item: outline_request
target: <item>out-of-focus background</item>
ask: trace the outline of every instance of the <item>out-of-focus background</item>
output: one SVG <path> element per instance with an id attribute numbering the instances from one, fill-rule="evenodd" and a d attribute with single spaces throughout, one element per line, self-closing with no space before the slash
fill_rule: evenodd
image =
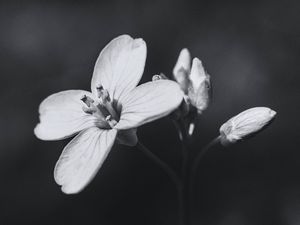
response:
<path id="1" fill-rule="evenodd" d="M 50 142 L 39 141 L 32 133 L 38 119 L 38 105 L 49 94 L 68 89 L 89 89 L 94 63 L 100 51 L 112 38 L 125 33 L 142 38 L 147 42 L 148 54 L 143 82 L 150 80 L 152 75 L 162 72 L 170 76 L 179 52 L 183 47 L 187 47 L 193 55 L 201 59 L 212 78 L 213 86 L 213 100 L 207 111 L 200 117 L 192 147 L 198 150 L 217 135 L 220 125 L 232 116 L 248 108 L 256 106 L 267 106 L 277 111 L 277 119 L 270 127 L 252 139 L 226 149 L 218 147 L 207 155 L 200 166 L 198 174 L 194 224 L 221 225 L 300 225 L 300 165 L 299 136 L 300 28 L 300 1 L 212 1 L 174 1 L 170 0 L 134 1 L 12 1 L 0 2 L 0 99 L 1 103 L 0 118 L 0 181 L 0 224 L 7 225 L 23 224 L 105 225 L 124 224 L 162 225 L 177 224 L 177 204 L 175 188 L 164 172 L 136 149 L 116 145 L 93 182 L 81 194 L 70 196 L 64 195 L 53 180 L 53 168 L 63 148 L 69 140 Z M 166 118 L 139 128 L 138 136 L 150 149 L 177 169 L 180 165 L 180 146 L 173 124 Z"/>

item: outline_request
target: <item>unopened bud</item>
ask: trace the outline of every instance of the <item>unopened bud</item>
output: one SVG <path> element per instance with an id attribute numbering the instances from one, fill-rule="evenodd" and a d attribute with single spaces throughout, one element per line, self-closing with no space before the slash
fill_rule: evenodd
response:
<path id="1" fill-rule="evenodd" d="M 173 74 L 175 79 L 177 80 L 178 71 L 182 69 L 188 73 L 190 72 L 191 63 L 191 59 L 190 52 L 189 53 L 188 49 L 184 48 L 185 49 L 182 49 L 180 53 L 177 61 L 173 70 Z"/>
<path id="2" fill-rule="evenodd" d="M 191 83 L 188 94 L 191 100 L 191 103 L 196 107 L 199 114 L 201 114 L 208 106 L 210 100 L 211 88 L 210 76 L 206 73 L 201 62 L 198 58 L 194 58 L 193 60 L 191 72 L 190 77 Z"/>
<path id="3" fill-rule="evenodd" d="M 189 77 L 191 68 L 191 57 L 189 51 L 185 48 L 183 49 L 182 49 L 180 53 L 177 61 L 174 67 L 173 72 L 174 79 L 176 80 L 185 94 L 187 94 L 189 85 L 190 85 L 190 81 Z"/>
<path id="4" fill-rule="evenodd" d="M 152 77 L 152 81 L 163 80 L 169 79 L 162 73 L 158 74 L 160 75 L 155 75 Z"/>
<path id="5" fill-rule="evenodd" d="M 266 107 L 255 107 L 244 111 L 234 117 L 230 119 L 220 127 L 221 144 L 225 146 L 236 142 L 254 134 L 260 131 L 267 125 L 272 121 L 276 114 L 276 112 Z"/>

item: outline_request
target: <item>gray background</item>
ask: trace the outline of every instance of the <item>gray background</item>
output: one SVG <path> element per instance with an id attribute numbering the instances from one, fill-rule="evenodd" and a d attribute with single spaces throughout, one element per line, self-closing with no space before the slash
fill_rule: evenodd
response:
<path id="1" fill-rule="evenodd" d="M 14 224 L 73 224 L 130 225 L 177 224 L 177 205 L 175 189 L 167 176 L 137 149 L 116 145 L 93 182 L 80 195 L 68 196 L 63 194 L 53 180 L 53 168 L 63 148 L 69 140 L 53 142 L 44 142 L 34 138 L 33 129 L 38 121 L 38 104 L 51 93 L 69 89 L 89 89 L 94 63 L 101 49 L 113 38 L 124 33 L 143 38 L 148 44 L 148 55 L 143 82 L 150 80 L 153 74 L 163 72 L 170 76 L 179 51 L 184 47 L 188 47 L 193 55 L 199 57 L 212 77 L 214 92 L 212 104 L 200 119 L 192 146 L 196 151 L 218 134 L 219 126 L 229 118 L 243 110 L 256 106 L 267 106 L 279 112 L 276 121 L 267 129 L 254 138 L 227 149 L 218 148 L 207 156 L 199 168 L 198 184 L 194 220 L 195 224 L 218 225 L 300 225 L 299 105 L 300 5 L 298 1 L 199 1 L 114 1 L 8 1 L 0 3 L 0 103 L 0 144 L 0 223 L 5 225 Z M 178 170 L 180 152 L 178 139 L 172 123 L 166 118 L 139 128 L 138 133 L 140 138 L 150 149 Z"/>

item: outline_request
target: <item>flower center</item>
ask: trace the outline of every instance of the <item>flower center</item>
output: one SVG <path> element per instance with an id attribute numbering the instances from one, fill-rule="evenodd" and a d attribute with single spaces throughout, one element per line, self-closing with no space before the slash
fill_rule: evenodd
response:
<path id="1" fill-rule="evenodd" d="M 97 126 L 104 129 L 110 129 L 114 127 L 117 123 L 119 120 L 119 116 L 114 108 L 112 99 L 110 97 L 108 91 L 101 86 L 97 86 L 97 94 L 98 99 L 94 100 L 88 96 L 84 95 L 81 99 L 85 104 L 82 108 L 85 113 L 95 116 L 98 120 Z"/>

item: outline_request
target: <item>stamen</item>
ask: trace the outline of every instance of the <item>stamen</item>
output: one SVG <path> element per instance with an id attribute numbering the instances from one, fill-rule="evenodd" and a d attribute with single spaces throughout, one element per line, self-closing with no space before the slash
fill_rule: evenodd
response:
<path id="1" fill-rule="evenodd" d="M 82 109 L 85 113 L 89 114 L 93 115 L 92 114 L 96 112 L 96 110 L 95 109 L 84 106 L 83 105 Z"/>
<path id="2" fill-rule="evenodd" d="M 81 98 L 81 102 L 82 100 L 86 105 L 87 106 L 83 106 L 82 109 L 84 112 L 95 116 L 101 120 L 105 120 L 105 118 L 103 114 L 100 109 L 93 104 L 95 101 L 93 99 L 86 95 L 85 95 Z"/>
<path id="3" fill-rule="evenodd" d="M 105 104 L 106 102 L 110 102 L 111 101 L 108 91 L 106 89 L 102 89 L 104 90 L 101 90 L 101 96 L 100 97 L 103 103 Z"/>
<path id="4" fill-rule="evenodd" d="M 98 96 L 98 98 L 101 98 L 102 93 L 103 89 L 104 89 L 102 85 L 100 85 L 96 87 Z"/>
<path id="5" fill-rule="evenodd" d="M 101 105 L 103 105 L 109 113 L 110 114 L 111 114 L 114 119 L 118 120 L 119 118 L 113 107 L 113 103 L 112 102 L 108 91 L 101 86 L 100 85 L 98 89 L 97 87 L 98 93 L 98 97 L 99 97 L 101 101 Z"/>
<path id="6" fill-rule="evenodd" d="M 87 106 L 83 106 L 82 109 L 85 113 L 89 114 L 96 117 L 98 122 L 98 126 L 105 129 L 112 128 L 116 125 L 118 120 L 119 120 L 119 117 L 113 106 L 113 102 L 110 97 L 109 92 L 105 89 L 104 89 L 102 85 L 100 85 L 96 87 L 97 91 L 97 97 L 98 97 L 95 101 L 90 97 L 86 95 L 84 95 L 81 99 L 85 104 Z"/>
<path id="7" fill-rule="evenodd" d="M 117 121 L 111 118 L 113 117 L 110 115 L 108 115 L 105 119 L 111 128 L 113 128 L 117 123 Z"/>
<path id="8" fill-rule="evenodd" d="M 192 135 L 194 131 L 195 125 L 194 123 L 191 123 L 189 126 L 188 134 L 191 136 Z"/>
<path id="9" fill-rule="evenodd" d="M 162 73 L 158 74 L 160 75 L 155 75 L 152 77 L 152 81 L 162 80 L 169 79 L 166 77 L 167 76 Z"/>
<path id="10" fill-rule="evenodd" d="M 84 95 L 81 99 L 81 101 L 83 101 L 89 108 L 93 102 L 94 104 L 94 100 L 88 96 Z"/>

